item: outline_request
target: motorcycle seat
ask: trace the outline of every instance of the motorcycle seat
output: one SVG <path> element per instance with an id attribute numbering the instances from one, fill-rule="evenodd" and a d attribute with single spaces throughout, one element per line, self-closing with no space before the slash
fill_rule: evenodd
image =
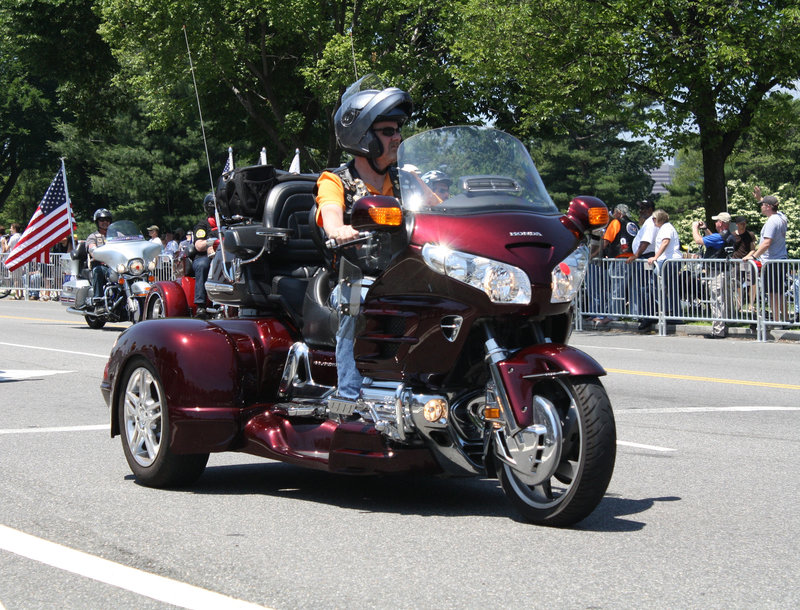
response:
<path id="1" fill-rule="evenodd" d="M 320 265 L 324 264 L 324 258 L 313 239 L 308 224 L 309 212 L 315 205 L 314 194 L 315 176 L 295 176 L 292 180 L 281 175 L 281 180 L 273 186 L 267 195 L 261 222 L 229 226 L 224 231 L 224 247 L 227 255 L 246 260 L 259 255 L 265 243 L 265 235 L 270 233 L 270 229 L 283 230 L 283 236 L 269 240 L 267 252 L 255 261 L 241 266 L 242 279 L 224 294 L 220 291 L 215 291 L 213 299 L 219 302 L 249 308 L 272 310 L 281 306 L 298 319 L 303 309 L 303 299 L 309 279 Z"/>

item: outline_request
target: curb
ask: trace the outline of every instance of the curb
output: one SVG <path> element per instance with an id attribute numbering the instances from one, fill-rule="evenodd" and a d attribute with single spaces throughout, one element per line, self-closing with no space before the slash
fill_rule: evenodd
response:
<path id="1" fill-rule="evenodd" d="M 634 334 L 658 336 L 655 327 L 651 331 L 644 332 L 638 331 L 638 321 L 621 321 L 613 320 L 606 324 L 600 325 L 588 319 L 583 321 L 583 328 L 580 332 L 607 332 L 614 331 L 629 332 Z M 711 324 L 667 324 L 667 336 L 679 336 L 700 337 L 711 333 Z M 791 341 L 800 342 L 800 328 L 795 327 L 791 328 L 773 329 L 767 331 L 767 339 L 777 341 Z M 747 325 L 741 326 L 729 325 L 727 330 L 728 334 L 727 338 L 756 340 L 756 331 Z"/>

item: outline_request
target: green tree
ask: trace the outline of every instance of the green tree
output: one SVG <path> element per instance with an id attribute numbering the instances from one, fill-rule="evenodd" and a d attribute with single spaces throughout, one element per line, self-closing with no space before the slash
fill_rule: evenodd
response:
<path id="1" fill-rule="evenodd" d="M 618 203 L 632 203 L 649 195 L 654 182 L 647 173 L 660 165 L 656 150 L 643 141 L 627 141 L 620 137 L 621 125 L 612 119 L 591 122 L 572 118 L 559 120 L 557 129 L 544 129 L 539 131 L 539 135 L 530 140 L 529 148 L 546 187 L 554 201 L 560 208 L 565 209 L 572 198 L 579 194 L 598 196 L 611 207 Z"/>
<path id="2" fill-rule="evenodd" d="M 17 181 L 25 170 L 40 170 L 45 174 L 56 171 L 59 162 L 47 143 L 57 137 L 56 126 L 61 121 L 73 122 L 78 117 L 88 123 L 103 115 L 113 99 L 106 85 L 113 63 L 108 47 L 97 34 L 98 22 L 91 0 L 0 0 L 0 207 L 7 201 Z"/>
<path id="3" fill-rule="evenodd" d="M 100 29 L 113 48 L 122 68 L 117 81 L 140 100 L 154 122 L 181 115 L 185 123 L 196 112 L 183 28 L 186 24 L 203 109 L 207 116 L 216 116 L 219 141 L 227 131 L 237 137 L 246 132 L 254 143 L 264 142 L 271 163 L 287 166 L 297 147 L 303 152 L 303 165 L 315 169 L 339 163 L 331 118 L 346 85 L 355 80 L 354 73 L 376 72 L 390 84 L 407 88 L 423 110 L 442 122 L 467 116 L 471 106 L 452 84 L 445 72 L 446 48 L 436 23 L 454 3 L 448 1 L 435 4 L 401 0 L 389 6 L 377 0 L 236 0 L 232 1 L 210 0 L 98 0 L 104 22 Z M 451 93 L 444 104 L 436 95 L 447 89 Z"/>
<path id="4" fill-rule="evenodd" d="M 789 87 L 800 75 L 800 8 L 796 0 L 759 1 L 698 0 L 539 0 L 503 3 L 483 0 L 465 0 L 460 36 L 454 46 L 461 77 L 480 86 L 487 95 L 501 93 L 496 106 L 512 108 L 512 114 L 524 123 L 541 124 L 571 107 L 602 116 L 637 110 L 629 119 L 629 128 L 637 133 L 648 133 L 670 150 L 682 149 L 692 137 L 699 137 L 703 160 L 703 202 L 707 218 L 725 207 L 725 163 L 742 135 L 750 128 L 757 110 L 780 86 Z M 648 109 L 642 121 L 637 112 L 642 106 Z"/>

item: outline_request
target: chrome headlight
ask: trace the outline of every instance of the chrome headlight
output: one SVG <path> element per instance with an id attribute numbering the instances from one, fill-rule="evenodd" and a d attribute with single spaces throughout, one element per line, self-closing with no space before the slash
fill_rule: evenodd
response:
<path id="1" fill-rule="evenodd" d="M 551 303 L 558 303 L 570 302 L 577 293 L 580 288 L 586 273 L 589 259 L 589 250 L 586 244 L 582 244 L 554 268 L 552 272 L 552 286 Z"/>
<path id="2" fill-rule="evenodd" d="M 445 246 L 427 243 L 423 246 L 422 255 L 427 265 L 437 272 L 481 290 L 495 303 L 522 304 L 529 304 L 531 299 L 531 287 L 529 279 L 525 272 L 517 267 L 483 257 L 453 250 Z"/>
<path id="3" fill-rule="evenodd" d="M 141 275 L 145 268 L 144 260 L 140 258 L 131 259 L 128 263 L 128 270 L 131 275 Z"/>

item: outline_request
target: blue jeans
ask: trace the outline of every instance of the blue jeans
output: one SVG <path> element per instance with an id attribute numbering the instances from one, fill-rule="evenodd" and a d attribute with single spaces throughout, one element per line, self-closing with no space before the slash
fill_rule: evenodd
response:
<path id="1" fill-rule="evenodd" d="M 96 265 L 91 272 L 93 291 L 93 295 L 96 299 L 104 296 L 104 289 L 107 282 L 108 274 L 108 268 L 104 265 Z"/>
<path id="2" fill-rule="evenodd" d="M 362 384 L 362 377 L 357 367 L 354 355 L 354 346 L 357 317 L 343 314 L 340 310 L 338 329 L 336 335 L 336 347 L 335 351 L 337 368 L 337 395 L 343 398 L 354 400 L 359 398 Z M 338 284 L 331 294 L 330 301 L 334 307 L 338 307 L 341 297 L 341 288 Z"/>
<path id="3" fill-rule="evenodd" d="M 200 307 L 206 307 L 207 297 L 205 287 L 205 283 L 208 277 L 211 260 L 207 255 L 198 253 L 195 257 L 192 264 L 194 273 L 195 281 L 194 304 Z"/>

